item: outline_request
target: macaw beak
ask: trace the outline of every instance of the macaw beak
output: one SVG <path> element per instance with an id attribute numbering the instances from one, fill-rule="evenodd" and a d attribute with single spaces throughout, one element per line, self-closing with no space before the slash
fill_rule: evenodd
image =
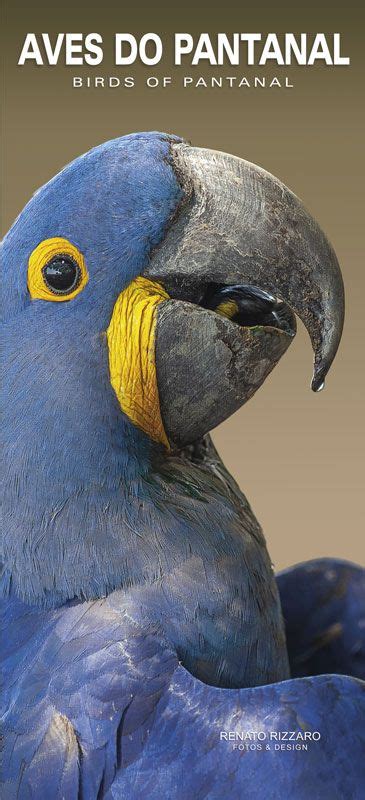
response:
<path id="1" fill-rule="evenodd" d="M 342 332 L 344 313 L 344 295 L 342 278 L 336 255 L 324 234 L 296 196 L 277 179 L 257 166 L 233 156 L 180 143 L 171 145 L 173 166 L 184 191 L 185 200 L 160 246 L 156 250 L 143 276 L 161 285 L 170 298 L 158 306 L 155 341 L 155 361 L 162 422 L 169 442 L 180 447 L 194 441 L 220 423 L 251 397 L 286 350 L 295 332 L 294 312 L 301 318 L 310 336 L 314 352 L 313 391 L 321 389 L 338 347 Z M 206 296 L 229 286 L 235 287 L 253 287 L 266 293 L 275 302 L 282 301 L 288 325 L 274 327 L 270 324 L 240 324 L 222 315 L 204 301 Z"/>
<path id="2" fill-rule="evenodd" d="M 168 447 L 183 447 L 196 441 L 233 413 L 255 393 L 288 347 L 296 332 L 295 313 L 302 319 L 310 335 L 314 352 L 313 390 L 320 389 L 337 350 L 343 326 L 344 306 L 343 284 L 336 256 L 322 231 L 296 196 L 274 177 L 252 164 L 229 155 L 192 147 L 184 143 L 171 143 L 171 163 L 182 188 L 184 197 L 161 244 L 156 248 L 142 275 L 135 279 L 118 297 L 108 331 L 110 378 L 122 409 L 132 421 L 152 438 Z"/>

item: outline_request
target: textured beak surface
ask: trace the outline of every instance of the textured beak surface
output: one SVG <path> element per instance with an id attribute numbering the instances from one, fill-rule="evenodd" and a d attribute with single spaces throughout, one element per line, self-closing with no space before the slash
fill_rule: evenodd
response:
<path id="1" fill-rule="evenodd" d="M 161 417 L 167 437 L 173 446 L 182 447 L 197 440 L 226 419 L 247 401 L 261 385 L 292 341 L 292 336 L 279 329 L 268 327 L 242 327 L 215 313 L 187 302 L 171 300 L 160 304 L 157 313 L 155 355 Z"/>

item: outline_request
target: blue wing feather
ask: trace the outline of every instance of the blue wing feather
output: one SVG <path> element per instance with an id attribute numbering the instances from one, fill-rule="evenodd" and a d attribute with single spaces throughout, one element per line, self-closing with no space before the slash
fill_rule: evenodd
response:
<path id="1" fill-rule="evenodd" d="M 224 689 L 203 684 L 183 667 L 160 626 L 150 620 L 132 592 L 117 591 L 105 599 L 92 602 L 74 602 L 53 610 L 42 610 L 10 599 L 5 606 L 5 622 L 8 627 L 3 656 L 5 723 L 5 796 L 11 800 L 62 800 L 111 800 L 167 797 L 175 800 L 219 800 L 234 795 L 250 800 L 288 797 L 303 800 L 313 797 L 326 800 L 360 800 L 365 779 L 363 718 L 365 713 L 364 683 L 341 675 L 317 675 L 246 689 Z M 308 742 L 308 751 L 280 751 L 271 743 L 270 750 L 234 750 L 234 743 L 221 737 L 221 732 L 262 731 L 320 731 L 320 742 Z M 305 575 L 308 591 L 302 603 L 310 602 L 310 575 L 321 598 L 319 573 L 313 569 Z M 356 571 L 347 575 L 347 592 L 342 593 L 343 603 L 347 604 L 350 583 L 359 581 Z M 288 576 L 278 579 L 284 600 L 290 598 Z M 299 604 L 296 614 L 303 624 L 303 607 Z M 342 612 L 343 625 L 350 618 L 348 609 Z M 303 625 L 302 638 L 307 639 Z"/>
<path id="2" fill-rule="evenodd" d="M 282 608 L 286 626 L 286 635 L 292 676 L 312 675 L 333 672 L 351 675 L 365 680 L 365 569 L 345 561 L 324 558 L 298 565 L 281 573 L 277 578 Z"/>

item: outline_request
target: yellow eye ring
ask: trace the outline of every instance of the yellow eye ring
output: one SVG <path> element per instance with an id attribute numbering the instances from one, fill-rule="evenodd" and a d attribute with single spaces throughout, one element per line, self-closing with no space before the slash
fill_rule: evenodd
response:
<path id="1" fill-rule="evenodd" d="M 78 248 L 65 238 L 56 237 L 42 241 L 31 253 L 28 264 L 28 289 L 32 299 L 39 299 L 57 302 L 61 302 L 70 300 L 80 293 L 88 281 L 88 274 L 84 258 Z"/>

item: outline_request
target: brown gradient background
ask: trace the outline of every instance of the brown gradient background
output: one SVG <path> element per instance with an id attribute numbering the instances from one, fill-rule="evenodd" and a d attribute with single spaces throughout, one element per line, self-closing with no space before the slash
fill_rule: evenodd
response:
<path id="1" fill-rule="evenodd" d="M 363 331 L 365 284 L 362 242 L 364 220 L 362 203 L 364 119 L 361 64 L 362 28 L 358 0 L 344 3 L 239 3 L 227 0 L 215 5 L 195 2 L 161 3 L 73 2 L 66 0 L 60 4 L 7 2 L 6 38 L 2 49 L 5 55 L 4 226 L 5 231 L 36 188 L 76 156 L 104 140 L 133 131 L 155 129 L 178 133 L 198 145 L 229 151 L 261 165 L 279 177 L 300 196 L 331 239 L 342 266 L 347 296 L 347 316 L 343 341 L 323 393 L 316 395 L 309 390 L 312 362 L 309 339 L 301 325 L 293 346 L 253 400 L 216 431 L 213 437 L 225 461 L 245 491 L 265 531 L 273 561 L 278 569 L 300 560 L 329 555 L 364 562 L 363 476 Z M 195 67 L 172 67 L 172 32 L 196 33 L 206 32 L 342 32 L 343 53 L 351 57 L 351 67 Z M 16 66 L 25 33 L 101 32 L 104 42 L 104 63 L 97 68 Z M 141 35 L 152 30 L 162 36 L 166 45 L 163 63 L 151 68 L 136 64 L 125 69 L 113 66 L 112 35 L 119 30 Z M 180 83 L 182 75 L 289 75 L 294 89 L 211 89 L 181 90 Z M 137 89 L 72 90 L 71 81 L 73 75 L 135 75 Z M 150 75 L 172 75 L 175 85 L 167 89 L 146 89 L 142 82 Z"/>

